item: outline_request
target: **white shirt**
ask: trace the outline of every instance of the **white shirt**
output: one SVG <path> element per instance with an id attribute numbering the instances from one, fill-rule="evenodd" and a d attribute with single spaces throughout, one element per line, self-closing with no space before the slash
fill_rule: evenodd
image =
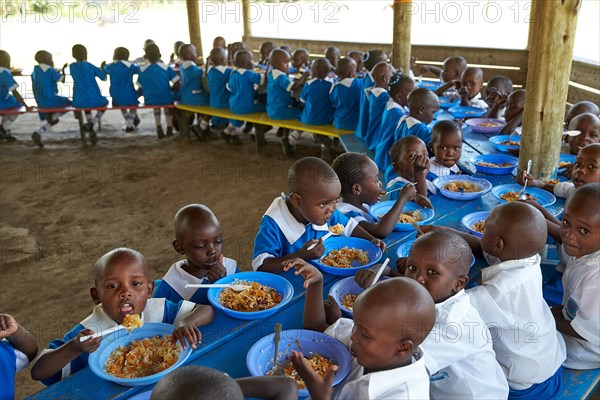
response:
<path id="1" fill-rule="evenodd" d="M 469 105 L 473 107 L 476 107 L 486 109 L 488 108 L 488 104 L 482 99 L 481 94 L 482 93 L 478 93 L 477 95 L 472 98 L 468 100 Z"/>
<path id="2" fill-rule="evenodd" d="M 554 374 L 566 358 L 565 342 L 555 328 L 554 319 L 542 295 L 542 277 L 540 264 L 541 258 L 538 254 L 523 260 L 508 260 L 481 270 L 483 284 L 467 291 L 472 297 L 472 302 L 487 325 L 492 335 L 493 347 L 496 353 L 496 357 L 506 376 L 510 388 L 517 390 L 524 390 L 535 384 L 544 382 Z"/>
<path id="3" fill-rule="evenodd" d="M 358 364 L 357 359 L 353 356 L 350 372 L 346 378 L 335 388 L 332 399 L 348 400 L 353 399 L 367 400 L 374 399 L 429 399 L 429 378 L 425 366 L 422 349 L 417 348 L 409 365 L 389 370 L 364 374 L 364 368 Z M 325 334 L 334 337 L 350 349 L 353 323 L 352 319 L 341 318 L 335 323 L 326 329 Z"/>
<path id="4" fill-rule="evenodd" d="M 339 211 L 345 215 L 350 212 L 358 213 L 360 216 L 353 215 L 349 217 L 351 217 L 359 223 L 365 221 L 373 224 L 373 217 L 368 213 L 369 205 L 363 203 L 361 209 L 351 204 L 343 202 L 338 202 L 336 207 Z"/>
<path id="5" fill-rule="evenodd" d="M 438 163 L 434 156 L 433 158 L 430 159 L 430 167 L 429 171 L 439 177 L 447 176 L 451 174 L 453 171 L 453 173 L 458 174 L 461 172 L 459 167 L 456 164 L 449 168 L 444 166 L 440 163 Z"/>
<path id="6" fill-rule="evenodd" d="M 410 181 L 404 178 L 399 176 L 389 181 L 386 187 L 387 191 L 393 188 L 396 183 L 401 182 L 407 183 L 411 183 Z M 427 189 L 430 193 L 434 194 L 438 191 L 434 185 L 432 181 L 426 180 L 426 185 Z"/>
<path id="7" fill-rule="evenodd" d="M 471 303 L 471 297 L 463 290 L 443 302 L 436 305 L 436 321 L 433 329 L 421 346 L 424 350 L 425 356 L 425 364 L 430 375 L 431 399 L 504 399 L 508 397 L 508 385 L 503 372 L 495 357 L 495 353 L 489 340 L 490 334 L 484 321 Z"/>
<path id="8" fill-rule="evenodd" d="M 564 364 L 567 368 L 580 369 L 587 369 L 600 368 L 600 249 L 593 253 L 579 258 L 569 257 L 564 275 L 562 279 L 564 289 L 563 302 L 563 316 L 570 321 L 573 328 L 584 340 L 563 334 L 566 343 L 567 353 L 567 359 Z"/>
<path id="9" fill-rule="evenodd" d="M 556 197 L 564 198 L 568 198 L 575 190 L 574 184 L 571 182 L 566 181 L 562 182 L 559 182 L 555 184 L 553 192 Z"/>

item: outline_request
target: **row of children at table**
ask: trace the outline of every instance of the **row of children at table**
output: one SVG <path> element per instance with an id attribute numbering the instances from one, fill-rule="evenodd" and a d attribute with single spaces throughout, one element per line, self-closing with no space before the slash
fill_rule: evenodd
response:
<path id="1" fill-rule="evenodd" d="M 600 249 L 600 143 L 584 147 L 576 159 L 574 189 L 569 191 L 562 222 L 549 219 L 532 205 L 516 202 L 495 207 L 486 221 L 486 229 L 482 239 L 443 227 L 423 227 L 428 233 L 415 242 L 407 259 L 398 259 L 397 270 L 387 268 L 385 275 L 408 277 L 381 282 L 365 292 L 354 305 L 354 322 L 340 318 L 339 309 L 323 306 L 322 275 L 303 261 L 320 258 L 325 251 L 321 237 L 336 223 L 345 226 L 342 235 L 366 238 L 385 250 L 385 244 L 375 237 L 385 237 L 391 232 L 406 201 L 418 201 L 420 197 L 413 185 L 405 185 L 395 206 L 377 224 L 360 218 L 366 203 L 377 198 L 381 190 L 376 165 L 363 155 L 348 153 L 337 158 L 332 167 L 320 159 L 308 157 L 295 162 L 289 170 L 287 194 L 275 199 L 263 216 L 254 245 L 253 269 L 276 273 L 293 268 L 306 278 L 305 328 L 323 330 L 333 323 L 326 331 L 349 346 L 356 361 L 348 378 L 336 389 L 335 398 L 387 398 L 427 398 L 430 390 L 432 398 L 503 398 L 524 395 L 552 398 L 560 386 L 561 364 L 578 369 L 597 368 L 600 349 L 598 326 L 598 281 Z M 101 338 L 79 341 L 80 337 L 121 323 L 126 314 L 141 313 L 145 322 L 164 322 L 176 325 L 174 335 L 185 347 L 184 338 L 195 348 L 202 338 L 197 327 L 211 322 L 215 314 L 207 301 L 205 291 L 184 288 L 186 283 L 208 283 L 237 272 L 236 262 L 224 257 L 222 233 L 217 218 L 206 206 L 189 205 L 175 215 L 173 248 L 185 258 L 172 266 L 161 281 L 151 282 L 144 257 L 132 249 L 115 249 L 99 259 L 95 266 L 95 284 L 90 293 L 96 306 L 93 313 L 62 338 L 54 340 L 32 368 L 32 377 L 50 384 L 86 366 L 88 354 L 98 348 Z M 554 308 L 552 314 L 543 299 L 539 254 L 549 232 L 562 245 L 565 262 L 563 307 Z M 483 254 L 491 266 L 482 270 L 482 285 L 466 291 L 471 253 Z M 324 379 L 315 376 L 306 380 L 315 399 L 331 396 L 330 374 Z M 355 279 L 366 288 L 372 282 L 373 270 L 360 271 Z M 295 365 L 305 374 L 310 374 L 295 354 Z M 344 205 L 352 205 L 360 212 L 344 211 Z M 338 210 L 335 205 L 341 193 L 342 203 Z"/>

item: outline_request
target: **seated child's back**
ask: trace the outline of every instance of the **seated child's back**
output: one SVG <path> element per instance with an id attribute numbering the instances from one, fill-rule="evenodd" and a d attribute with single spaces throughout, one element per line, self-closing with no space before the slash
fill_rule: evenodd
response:
<path id="1" fill-rule="evenodd" d="M 426 143 L 431 142 L 431 131 L 427 125 L 433 122 L 434 114 L 439 108 L 439 101 L 436 95 L 428 89 L 424 88 L 419 88 L 412 91 L 408 96 L 408 106 L 410 110 L 409 115 L 401 118 L 394 134 L 394 142 L 406 136 L 411 135 L 417 136 Z"/>
<path id="2" fill-rule="evenodd" d="M 267 82 L 267 105 L 266 110 L 269 118 L 280 120 L 291 119 L 296 119 L 300 116 L 301 112 L 300 108 L 294 106 L 294 100 L 291 94 L 294 84 L 287 74 L 289 67 L 290 56 L 285 50 L 277 49 L 271 53 L 270 64 L 272 68 L 268 73 Z"/>
<path id="3" fill-rule="evenodd" d="M 331 70 L 331 66 L 325 58 L 314 60 L 311 70 L 312 79 L 308 80 L 303 87 L 300 97 L 300 101 L 306 105 L 300 116 L 300 122 L 307 124 L 318 125 L 331 124 L 333 119 L 333 106 L 329 97 L 329 93 L 332 87 L 332 83 L 325 79 Z"/>
<path id="4" fill-rule="evenodd" d="M 191 204 L 180 209 L 175 216 L 174 222 L 175 238 L 172 243 L 176 252 L 182 255 L 186 258 L 173 264 L 162 280 L 157 282 L 153 297 L 158 298 L 165 298 L 174 302 L 188 300 L 198 304 L 208 304 L 207 289 L 185 288 L 186 283 L 194 284 L 211 283 L 225 276 L 238 272 L 236 261 L 223 256 L 223 237 L 219 223 L 216 217 L 208 207 L 200 204 Z"/>
<path id="5" fill-rule="evenodd" d="M 112 63 L 106 65 L 104 68 L 110 77 L 111 84 L 110 91 L 113 106 L 138 106 L 138 97 L 133 84 L 133 75 L 140 74 L 140 68 L 136 65 L 129 62 L 129 51 L 123 47 L 119 47 L 115 49 Z"/>
<path id="6" fill-rule="evenodd" d="M 381 125 L 382 116 L 390 97 L 387 90 L 388 86 L 388 81 L 395 71 L 393 67 L 385 61 L 376 65 L 371 73 L 374 80 L 374 86 L 368 90 L 367 94 L 369 105 L 369 118 L 368 127 L 364 139 L 370 150 L 374 151 L 379 141 L 379 136 Z"/>
<path id="7" fill-rule="evenodd" d="M 76 62 L 70 64 L 69 69 L 74 82 L 73 95 L 73 106 L 78 107 L 87 108 L 104 106 L 108 104 L 108 100 L 101 94 L 99 87 L 96 81 L 96 76 L 102 80 L 106 80 L 107 74 L 101 69 L 93 65 L 87 61 L 87 49 L 83 46 L 78 44 L 73 46 L 72 52 Z"/>
<path id="8" fill-rule="evenodd" d="M 195 61 L 198 59 L 195 46 L 191 44 L 184 44 L 179 49 L 179 54 L 182 61 L 180 65 L 181 84 L 180 93 L 180 101 L 182 104 L 197 105 L 209 105 L 209 94 L 203 89 L 202 82 L 205 78 L 205 69 L 197 66 Z"/>
<path id="9" fill-rule="evenodd" d="M 561 381 L 561 365 L 565 359 L 565 346 L 564 341 L 556 329 L 552 315 L 542 296 L 542 278 L 540 264 L 541 259 L 538 254 L 546 243 L 547 233 L 546 221 L 542 213 L 529 204 L 518 202 L 510 202 L 498 206 L 492 210 L 485 223 L 485 231 L 480 242 L 482 251 L 488 262 L 493 265 L 481 270 L 482 285 L 468 290 L 481 316 L 488 325 L 494 339 L 493 345 L 497 359 L 506 375 L 511 392 L 517 394 L 529 393 L 533 396 L 554 397 L 558 391 Z"/>
<path id="10" fill-rule="evenodd" d="M 334 108 L 333 121 L 334 128 L 354 131 L 357 127 L 360 109 L 360 102 L 363 80 L 355 77 L 356 71 L 356 63 L 351 57 L 339 60 L 336 70 L 339 79 L 332 87 L 330 93 L 330 99 Z"/>
<path id="11" fill-rule="evenodd" d="M 227 67 L 227 53 L 222 47 L 214 47 L 209 56 L 210 64 L 207 69 L 208 79 L 208 83 L 210 91 L 210 105 L 211 107 L 228 109 L 230 93 L 227 89 L 227 85 L 229 81 L 232 70 L 231 68 Z"/>
<path id="12" fill-rule="evenodd" d="M 229 98 L 229 106 L 232 112 L 238 114 L 244 114 L 265 111 L 265 106 L 256 100 L 256 94 L 255 85 L 259 86 L 264 84 L 264 75 L 253 71 L 252 54 L 246 50 L 240 50 L 235 53 L 234 59 L 236 68 L 232 71 L 229 79 L 228 88 L 231 94 Z"/>
<path id="13" fill-rule="evenodd" d="M 387 62 L 388 55 L 380 50 L 373 50 L 363 54 L 364 62 L 364 66 L 367 72 L 363 81 L 363 89 L 361 93 L 360 106 L 359 121 L 355 133 L 357 137 L 364 140 L 366 134 L 368 129 L 369 121 L 369 103 L 367 95 L 367 90 L 375 85 L 372 73 L 373 68 L 380 62 Z"/>
<path id="14" fill-rule="evenodd" d="M 141 71 L 138 78 L 138 85 L 142 88 L 145 104 L 152 105 L 170 105 L 174 103 L 174 97 L 171 88 L 171 83 L 179 82 L 180 78 L 173 69 L 162 62 L 159 48 L 155 44 L 151 44 L 146 47 L 146 58 L 148 62 L 140 67 Z"/>

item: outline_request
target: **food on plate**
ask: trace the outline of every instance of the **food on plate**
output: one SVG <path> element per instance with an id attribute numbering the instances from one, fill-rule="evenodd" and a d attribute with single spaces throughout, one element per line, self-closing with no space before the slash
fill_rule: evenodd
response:
<path id="1" fill-rule="evenodd" d="M 363 265 L 368 263 L 369 261 L 368 253 L 366 251 L 354 248 L 350 248 L 347 246 L 339 249 L 335 249 L 329 252 L 329 254 L 321 259 L 320 262 L 321 264 L 333 267 L 340 268 L 352 268 L 351 263 L 355 261 Z"/>
<path id="2" fill-rule="evenodd" d="M 398 223 L 405 224 L 403 223 L 413 224 L 424 220 L 423 216 L 420 210 L 414 210 L 412 211 L 406 211 L 401 214 L 398 219 Z M 385 214 L 380 214 L 382 215 L 378 215 L 378 218 L 382 218 Z"/>
<path id="3" fill-rule="evenodd" d="M 332 364 L 334 363 L 330 360 L 317 353 L 315 353 L 308 357 L 304 357 L 309 366 L 316 372 L 323 377 L 327 371 Z M 290 362 L 284 367 L 283 371 L 284 375 L 291 378 L 295 380 L 297 385 L 299 389 L 305 389 L 306 385 L 293 366 L 291 362 Z M 268 375 L 272 375 L 273 369 L 266 373 Z"/>
<path id="4" fill-rule="evenodd" d="M 280 303 L 282 299 L 282 295 L 272 288 L 256 282 L 237 281 L 236 283 L 251 286 L 247 289 L 239 292 L 234 291 L 232 288 L 226 288 L 222 290 L 219 296 L 219 300 L 222 305 L 227 308 L 235 311 L 246 312 L 252 312 L 270 309 Z"/>
<path id="5" fill-rule="evenodd" d="M 481 161 L 476 163 L 478 164 L 477 165 L 485 167 L 498 168 L 504 168 L 514 166 L 512 163 L 508 162 L 497 163 L 493 163 Z"/>
<path id="6" fill-rule="evenodd" d="M 558 163 L 559 168 L 561 168 L 571 164 L 571 162 L 568 162 L 562 161 Z"/>
<path id="7" fill-rule="evenodd" d="M 347 309 L 351 310 L 353 309 L 353 305 L 355 301 L 358 296 L 358 294 L 345 294 L 341 299 L 341 305 Z"/>
<path id="8" fill-rule="evenodd" d="M 502 125 L 498 123 L 488 122 L 483 123 L 477 124 L 477 126 L 484 127 L 496 127 Z"/>
<path id="9" fill-rule="evenodd" d="M 143 323 L 139 314 L 130 314 L 126 315 L 122 324 L 125 329 L 130 332 L 131 332 L 136 328 L 142 327 Z"/>
<path id="10" fill-rule="evenodd" d="M 471 227 L 471 229 L 479 233 L 483 234 L 485 231 L 485 220 L 484 220 L 474 223 Z"/>
<path id="11" fill-rule="evenodd" d="M 500 144 L 508 146 L 520 146 L 520 142 L 517 141 L 507 140 L 500 143 Z"/>
<path id="12" fill-rule="evenodd" d="M 106 362 L 105 367 L 106 372 L 114 376 L 121 378 L 140 378 L 158 373 L 168 368 L 177 362 L 180 352 L 180 348 L 176 342 L 173 342 L 171 335 L 165 335 L 164 337 L 158 336 L 131 341 L 127 346 L 121 346 L 115 349 L 109 356 Z"/>
<path id="13" fill-rule="evenodd" d="M 329 231 L 332 233 L 336 235 L 340 235 L 343 231 L 344 230 L 344 226 L 341 224 L 339 223 L 335 225 L 329 227 Z"/>
<path id="14" fill-rule="evenodd" d="M 516 191 L 510 191 L 500 195 L 501 199 L 508 202 L 513 201 L 517 201 L 518 199 L 518 192 Z M 529 194 L 525 193 L 525 195 L 527 198 L 527 200 L 535 200 L 535 198 Z"/>
<path id="15" fill-rule="evenodd" d="M 477 192 L 481 191 L 481 188 L 475 183 L 463 180 L 457 180 L 446 183 L 443 187 L 443 189 L 454 192 L 466 192 L 470 193 Z"/>

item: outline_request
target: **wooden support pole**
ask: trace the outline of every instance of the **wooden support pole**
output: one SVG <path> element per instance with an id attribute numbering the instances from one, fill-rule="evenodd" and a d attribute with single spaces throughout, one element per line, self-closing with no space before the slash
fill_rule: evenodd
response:
<path id="1" fill-rule="evenodd" d="M 252 28 L 250 16 L 250 0 L 242 0 L 242 6 L 243 28 L 243 33 L 244 37 L 248 37 L 252 36 Z"/>
<path id="2" fill-rule="evenodd" d="M 567 99 L 574 43 L 580 0 L 534 0 L 532 4 L 536 21 L 529 55 L 525 103 L 519 164 L 519 171 L 524 170 L 529 159 L 533 160 L 532 175 L 545 179 L 550 178 L 557 168 L 563 129 L 564 105 Z"/>
<path id="3" fill-rule="evenodd" d="M 533 43 L 534 35 L 536 28 L 536 24 L 537 20 L 536 15 L 536 10 L 533 3 L 530 3 L 530 11 L 529 20 L 528 35 L 527 50 L 531 50 L 533 47 Z"/>
<path id="4" fill-rule="evenodd" d="M 410 70 L 411 47 L 411 23 L 413 8 L 412 0 L 394 0 L 393 10 L 394 14 L 393 25 L 392 62 L 394 67 L 403 69 L 406 74 Z"/>
<path id="5" fill-rule="evenodd" d="M 188 17 L 188 24 L 190 39 L 190 43 L 196 47 L 197 53 L 200 60 L 204 60 L 203 54 L 200 27 L 200 23 L 199 0 L 186 0 L 187 11 Z"/>

